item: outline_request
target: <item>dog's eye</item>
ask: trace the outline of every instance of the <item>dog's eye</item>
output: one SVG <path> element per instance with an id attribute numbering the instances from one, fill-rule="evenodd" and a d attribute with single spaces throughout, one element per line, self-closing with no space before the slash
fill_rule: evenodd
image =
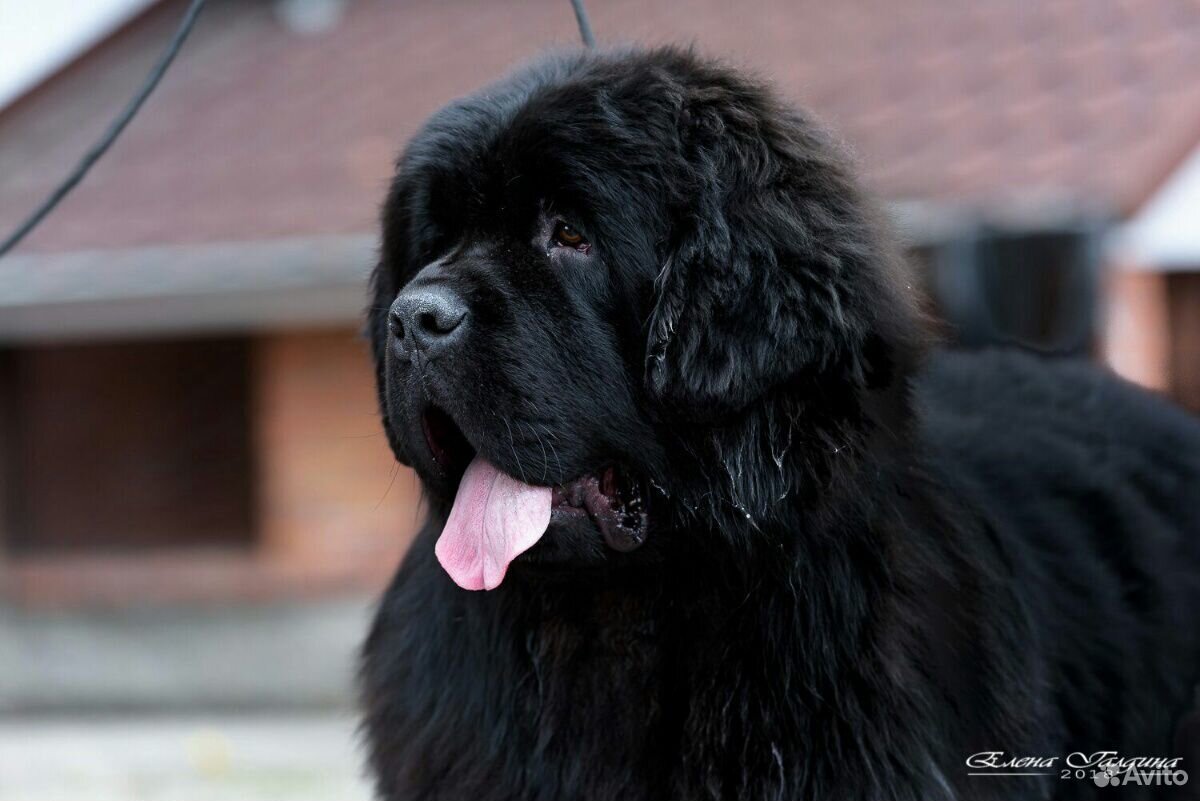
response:
<path id="1" fill-rule="evenodd" d="M 552 235 L 552 239 L 555 244 L 560 246 L 573 248 L 579 250 L 587 250 L 590 245 L 579 231 L 567 223 L 559 221 L 555 226 Z"/>

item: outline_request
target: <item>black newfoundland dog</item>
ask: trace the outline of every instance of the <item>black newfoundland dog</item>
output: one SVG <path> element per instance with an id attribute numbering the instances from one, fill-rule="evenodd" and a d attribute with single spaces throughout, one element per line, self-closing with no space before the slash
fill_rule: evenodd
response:
<path id="1" fill-rule="evenodd" d="M 1017 799 L 1158 796 L 1190 769 L 1195 791 L 1200 765 L 1182 761 L 1200 656 L 1200 425 L 1178 410 L 1089 366 L 1014 354 L 952 355 L 928 346 L 916 291 L 890 235 L 827 135 L 742 74 L 677 49 L 575 54 L 547 59 L 437 113 L 405 150 L 383 212 L 383 241 L 369 323 L 386 433 L 399 460 L 415 467 L 425 486 L 430 515 L 382 603 L 365 648 L 362 676 L 366 729 L 379 794 L 390 801 L 790 799 Z M 1152 787 L 1103 772 L 1138 761 Z"/>

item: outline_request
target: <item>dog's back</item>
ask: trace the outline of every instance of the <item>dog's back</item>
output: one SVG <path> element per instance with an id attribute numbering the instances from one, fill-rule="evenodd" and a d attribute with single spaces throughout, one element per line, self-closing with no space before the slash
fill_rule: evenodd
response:
<path id="1" fill-rule="evenodd" d="M 1027 645 L 1049 660 L 1049 680 L 1061 713 L 1066 749 L 1107 742 L 1127 756 L 1171 756 L 1170 728 L 1191 704 L 1200 660 L 1200 422 L 1167 402 L 1083 362 L 1046 359 L 1009 350 L 973 354 L 946 352 L 932 357 L 917 387 L 925 441 L 944 480 L 983 505 L 1032 617 L 1036 636 Z"/>

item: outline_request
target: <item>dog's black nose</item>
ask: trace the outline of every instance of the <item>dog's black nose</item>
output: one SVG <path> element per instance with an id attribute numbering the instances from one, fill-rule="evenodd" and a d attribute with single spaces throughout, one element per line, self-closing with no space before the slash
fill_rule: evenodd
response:
<path id="1" fill-rule="evenodd" d="M 468 311 L 466 303 L 454 292 L 443 286 L 431 286 L 404 289 L 397 297 L 390 308 L 390 325 L 393 335 L 407 346 L 430 352 L 443 349 L 461 338 Z"/>

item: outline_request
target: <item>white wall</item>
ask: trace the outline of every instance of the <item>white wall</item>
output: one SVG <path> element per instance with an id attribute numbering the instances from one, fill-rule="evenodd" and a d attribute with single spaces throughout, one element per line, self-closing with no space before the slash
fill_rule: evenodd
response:
<path id="1" fill-rule="evenodd" d="M 1180 168 L 1175 171 L 1154 197 L 1139 210 L 1131 220 L 1117 230 L 1112 244 L 1115 264 L 1129 268 L 1167 271 L 1200 270 L 1200 147 L 1196 148 Z"/>

